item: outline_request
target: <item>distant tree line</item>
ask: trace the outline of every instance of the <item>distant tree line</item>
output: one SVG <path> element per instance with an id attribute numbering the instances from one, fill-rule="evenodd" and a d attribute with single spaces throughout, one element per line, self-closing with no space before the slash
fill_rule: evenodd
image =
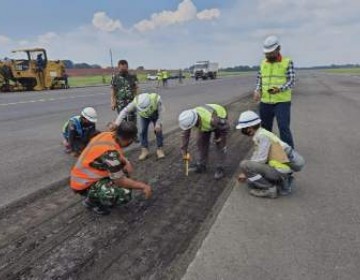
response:
<path id="1" fill-rule="evenodd" d="M 296 67 L 296 69 L 329 69 L 348 68 L 356 68 L 360 67 L 360 64 L 333 64 L 329 65 L 316 66 L 306 67 Z M 236 66 L 232 67 L 222 68 L 219 70 L 226 72 L 240 72 L 255 71 L 259 71 L 259 66 L 250 66 L 244 65 L 246 66 L 240 65 L 242 66 Z"/>
<path id="2" fill-rule="evenodd" d="M 356 68 L 360 67 L 360 64 L 342 64 L 338 65 L 336 64 L 332 64 L 330 65 L 317 66 L 307 67 L 297 67 L 297 69 L 330 69 L 347 68 Z"/>
<path id="3" fill-rule="evenodd" d="M 225 68 L 221 68 L 220 71 L 227 72 L 244 72 L 257 71 L 259 70 L 259 66 L 253 66 L 241 65 L 239 66 L 229 67 Z"/>
<path id="4" fill-rule="evenodd" d="M 91 65 L 87 63 L 74 63 L 73 61 L 69 60 L 65 60 L 61 61 L 64 63 L 66 69 L 101 69 L 102 67 L 100 65 L 94 64 Z"/>

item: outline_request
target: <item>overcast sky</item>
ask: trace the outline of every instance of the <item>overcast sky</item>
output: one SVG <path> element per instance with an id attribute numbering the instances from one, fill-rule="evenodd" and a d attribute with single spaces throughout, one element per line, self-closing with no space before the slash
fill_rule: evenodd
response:
<path id="1" fill-rule="evenodd" d="M 296 66 L 308 66 L 329 64 L 360 63 L 360 15 L 360 0 L 354 0 L 176 0 L 134 0 L 130 1 L 110 0 L 95 1 L 91 0 L 10 0 L 1 2 L 0 37 L 0 58 L 11 57 L 11 49 L 30 47 L 46 47 L 51 59 L 70 59 L 76 62 L 86 62 L 106 66 L 110 65 L 109 52 L 111 47 L 115 61 L 124 58 L 128 60 L 131 68 L 142 66 L 146 68 L 171 68 L 188 67 L 198 60 L 209 60 L 219 62 L 221 67 L 240 65 L 257 65 L 262 58 L 262 42 L 267 35 L 276 35 L 280 38 L 283 55 L 291 56 Z"/>

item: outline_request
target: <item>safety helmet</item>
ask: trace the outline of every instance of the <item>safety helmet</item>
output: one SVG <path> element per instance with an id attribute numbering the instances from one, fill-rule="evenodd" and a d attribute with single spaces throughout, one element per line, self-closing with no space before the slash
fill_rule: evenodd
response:
<path id="1" fill-rule="evenodd" d="M 96 123 L 97 121 L 97 114 L 96 110 L 92 107 L 87 107 L 82 110 L 81 115 L 82 116 L 86 119 L 93 123 Z"/>
<path id="2" fill-rule="evenodd" d="M 198 115 L 195 109 L 189 109 L 191 110 L 186 110 L 181 113 L 178 118 L 180 128 L 183 130 L 187 130 L 193 128 L 191 127 L 195 126 L 198 120 Z"/>
<path id="3" fill-rule="evenodd" d="M 240 114 L 240 115 L 236 129 L 240 129 L 254 126 L 261 123 L 261 119 L 260 118 L 255 112 L 249 110 Z"/>
<path id="4" fill-rule="evenodd" d="M 137 110 L 142 111 L 144 111 L 148 109 L 151 103 L 150 96 L 148 93 L 141 93 L 136 99 L 136 104 Z"/>
<path id="5" fill-rule="evenodd" d="M 273 36 L 268 36 L 264 41 L 263 45 L 263 49 L 264 53 L 268 53 L 272 52 L 280 46 L 280 44 L 277 36 L 271 35 Z"/>

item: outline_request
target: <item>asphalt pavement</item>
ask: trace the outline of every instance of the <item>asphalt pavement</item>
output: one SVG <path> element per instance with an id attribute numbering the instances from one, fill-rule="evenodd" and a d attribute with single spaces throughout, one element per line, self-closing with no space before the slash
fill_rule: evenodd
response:
<path id="1" fill-rule="evenodd" d="M 297 280 L 348 280 L 360 279 L 360 196 L 359 181 L 360 151 L 359 147 L 360 131 L 360 97 L 359 93 L 360 83 L 360 76 L 323 74 L 315 72 L 300 72 L 294 94 L 292 109 L 292 126 L 296 148 L 305 158 L 307 162 L 305 169 L 296 175 L 295 191 L 290 197 L 282 197 L 274 200 L 257 198 L 249 195 L 244 184 L 236 184 L 182 280 L 280 280 L 284 279 Z"/>
<path id="2" fill-rule="evenodd" d="M 77 88 L 73 89 L 35 92 L 5 93 L 0 95 L 0 146 L 1 160 L 0 176 L 1 180 L 0 187 L 0 207 L 8 204 L 40 189 L 53 186 L 68 177 L 71 165 L 76 160 L 63 152 L 61 131 L 63 125 L 68 118 L 74 115 L 78 115 L 83 107 L 92 106 L 97 110 L 99 118 L 98 128 L 104 130 L 107 122 L 115 118 L 117 114 L 110 110 L 110 86 Z M 172 130 L 177 126 L 177 117 L 182 110 L 206 103 L 224 103 L 248 94 L 255 82 L 255 75 L 250 75 L 243 77 L 236 77 L 205 81 L 184 80 L 184 84 L 180 84 L 176 81 L 170 81 L 167 88 L 156 88 L 157 82 L 148 82 L 140 85 L 141 92 L 158 92 L 162 97 L 165 108 L 163 128 L 165 132 Z"/>

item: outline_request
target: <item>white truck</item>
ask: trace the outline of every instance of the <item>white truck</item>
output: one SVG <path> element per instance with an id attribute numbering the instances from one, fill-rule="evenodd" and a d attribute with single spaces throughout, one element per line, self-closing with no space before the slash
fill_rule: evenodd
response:
<path id="1" fill-rule="evenodd" d="M 194 68 L 194 76 L 196 80 L 200 79 L 200 78 L 204 80 L 209 79 L 215 79 L 217 78 L 218 68 L 218 63 L 216 63 L 208 61 L 199 61 L 195 63 Z"/>

